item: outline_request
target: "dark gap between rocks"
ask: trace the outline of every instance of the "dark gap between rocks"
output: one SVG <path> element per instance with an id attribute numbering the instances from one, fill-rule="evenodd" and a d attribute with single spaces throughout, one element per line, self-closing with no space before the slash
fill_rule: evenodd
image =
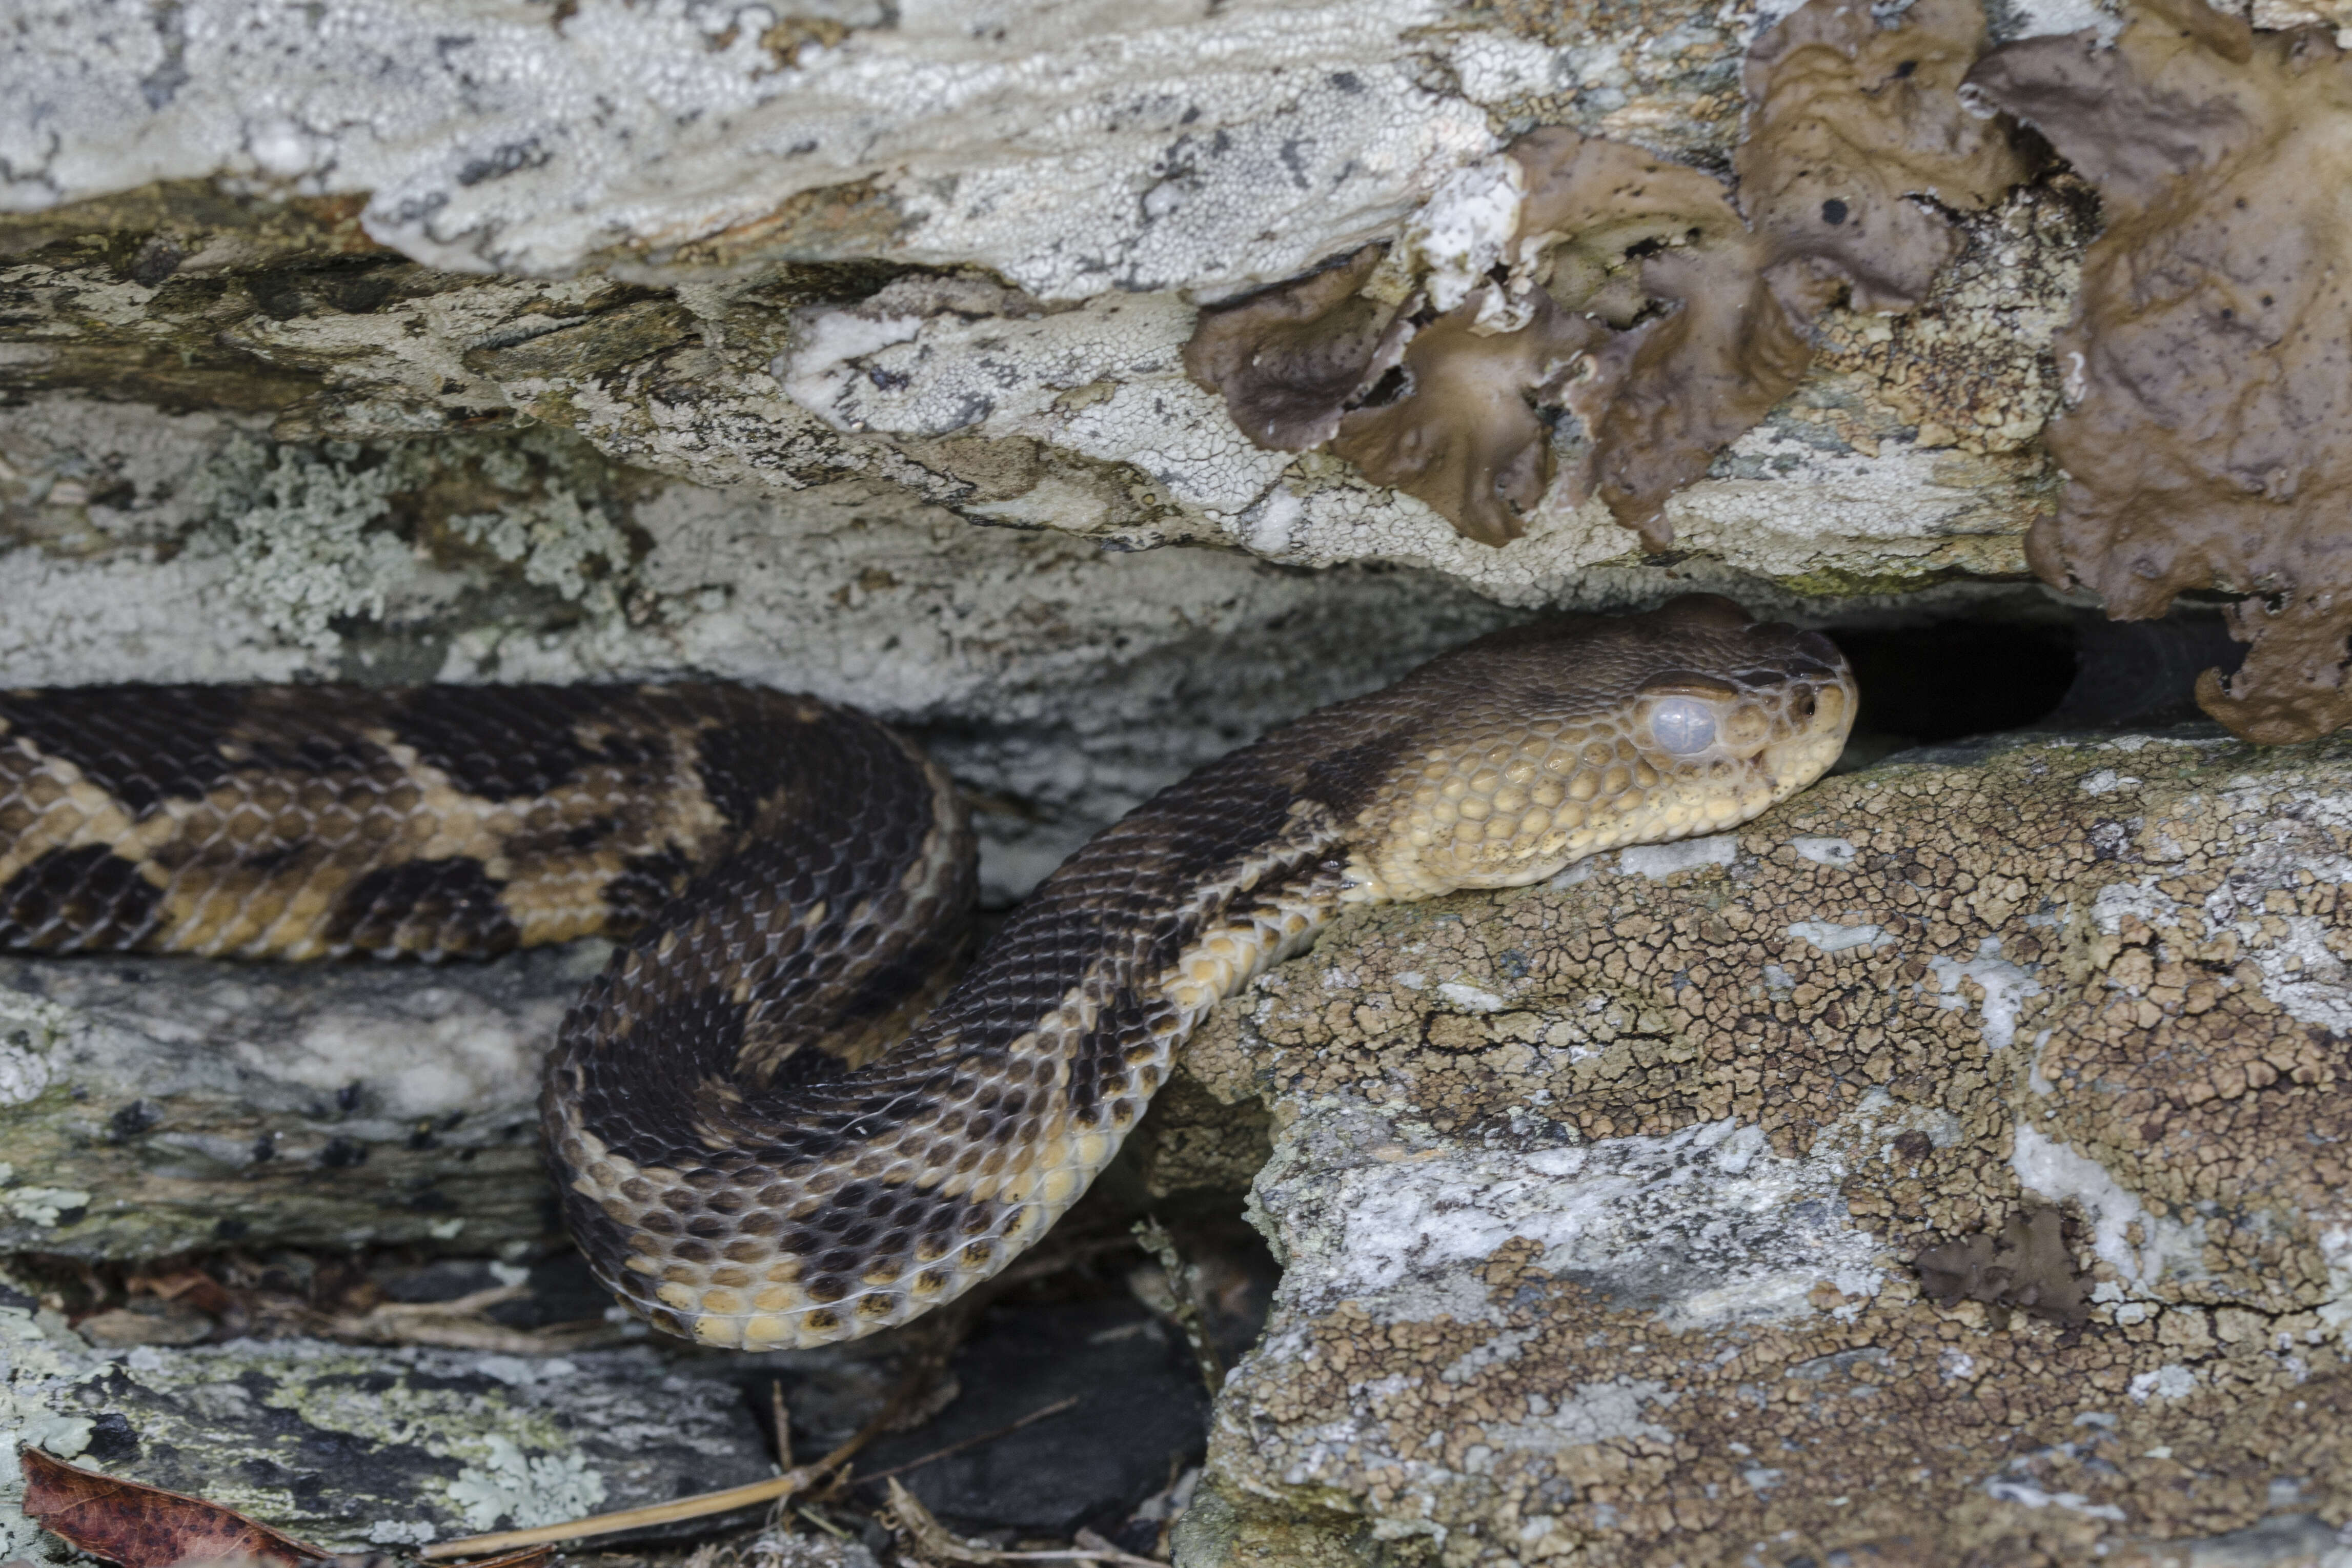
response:
<path id="1" fill-rule="evenodd" d="M 1826 628 L 1853 665 L 1862 694 L 1858 721 L 1834 772 L 1852 772 L 1902 751 L 2021 731 L 2095 731 L 2126 727 L 2165 728 L 2186 723 L 2208 723 L 2193 700 L 2196 677 L 2208 667 L 2232 673 L 2244 653 L 2214 612 L 2181 608 L 2159 620 L 2117 623 L 2091 610 L 2059 611 L 2058 614 L 1946 620 L 1899 627 Z"/>

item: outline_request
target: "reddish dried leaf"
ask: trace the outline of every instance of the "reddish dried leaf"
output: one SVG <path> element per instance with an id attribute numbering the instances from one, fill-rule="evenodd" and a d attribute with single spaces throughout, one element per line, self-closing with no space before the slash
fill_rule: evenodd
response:
<path id="1" fill-rule="evenodd" d="M 172 1568 L 182 1563 L 249 1560 L 290 1568 L 309 1568 L 331 1555 L 217 1504 L 71 1466 L 29 1447 L 19 1453 L 26 1485 L 23 1511 L 82 1552 L 132 1568 Z"/>

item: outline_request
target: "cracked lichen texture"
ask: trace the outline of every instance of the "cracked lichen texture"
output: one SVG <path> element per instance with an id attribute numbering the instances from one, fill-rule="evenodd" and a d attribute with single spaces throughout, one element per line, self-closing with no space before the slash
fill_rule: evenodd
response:
<path id="1" fill-rule="evenodd" d="M 2149 1560 L 2208 1538 L 2330 1541 L 2352 1518 L 2352 746 L 2258 753 L 2231 739 L 2126 737 L 1922 757 L 1829 779 L 1732 835 L 1607 857 L 1536 889 L 1356 914 L 1222 1009 L 1189 1051 L 1190 1070 L 1216 1099 L 1269 1105 L 1276 1154 L 1254 1188 L 1253 1213 L 1286 1265 L 1265 1342 L 1236 1368 L 1217 1406 L 1207 1503 L 1187 1522 L 1178 1558 L 1191 1568 L 1268 1562 L 2011 1564 Z M 2053 1208 L 2089 1312 L 2080 1324 L 1923 1294 L 1914 1259 Z"/>
<path id="2" fill-rule="evenodd" d="M 748 1482 L 769 1471 L 759 1436 L 731 1384 L 680 1368 L 647 1348 L 535 1358 L 412 1349 L 376 1350 L 295 1339 L 195 1348 L 94 1351 L 58 1317 L 0 1283 L 0 1443 L 10 1455 L 23 1443 L 129 1479 L 206 1497 L 333 1550 L 367 1551 L 661 1501 L 693 1490 Z M 21 1484 L 14 1462 L 0 1468 L 0 1551 L 37 1563 L 68 1555 L 20 1513 Z"/>

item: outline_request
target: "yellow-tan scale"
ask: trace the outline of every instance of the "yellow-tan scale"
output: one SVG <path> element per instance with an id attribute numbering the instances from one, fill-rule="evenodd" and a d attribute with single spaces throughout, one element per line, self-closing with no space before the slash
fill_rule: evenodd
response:
<path id="1" fill-rule="evenodd" d="M 1676 756 L 1655 743 L 1640 706 L 1589 721 L 1549 717 L 1497 726 L 1424 751 L 1361 816 L 1377 832 L 1355 852 L 1359 883 L 1349 902 L 1381 902 L 1433 896 L 1458 889 L 1518 886 L 1549 877 L 1580 859 L 1613 849 L 1715 833 L 1748 821 L 1824 772 L 1839 755 L 1854 710 L 1850 685 L 1832 682 L 1813 690 L 1814 712 L 1800 718 L 1784 692 L 1743 694 L 1718 720 L 1719 740 L 1697 756 Z"/>

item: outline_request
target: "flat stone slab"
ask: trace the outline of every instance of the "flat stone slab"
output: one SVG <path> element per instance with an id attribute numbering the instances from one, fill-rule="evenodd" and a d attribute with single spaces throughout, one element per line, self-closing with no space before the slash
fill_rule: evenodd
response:
<path id="1" fill-rule="evenodd" d="M 566 1007 L 604 956 L 599 943 L 478 965 L 268 965 L 171 958 L 0 961 L 0 1249 L 135 1259 L 227 1244 L 347 1247 L 409 1241 L 482 1252 L 544 1245 L 558 1232 L 538 1143 L 538 1071 Z"/>

